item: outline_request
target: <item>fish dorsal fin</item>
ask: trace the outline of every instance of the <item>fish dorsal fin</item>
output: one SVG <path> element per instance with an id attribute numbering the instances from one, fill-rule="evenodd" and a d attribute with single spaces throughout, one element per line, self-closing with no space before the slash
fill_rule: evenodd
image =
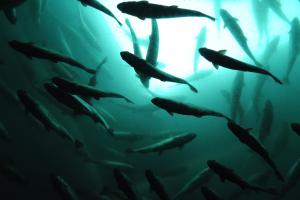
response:
<path id="1" fill-rule="evenodd" d="M 225 55 L 227 51 L 228 50 L 220 50 L 217 52 L 223 55 Z"/>

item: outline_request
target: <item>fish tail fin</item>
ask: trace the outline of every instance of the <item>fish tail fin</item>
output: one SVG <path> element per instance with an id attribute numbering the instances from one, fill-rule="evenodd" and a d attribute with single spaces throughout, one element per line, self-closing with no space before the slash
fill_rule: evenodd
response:
<path id="1" fill-rule="evenodd" d="M 84 144 L 80 141 L 76 139 L 74 143 L 76 149 L 80 149 L 84 147 Z"/>
<path id="2" fill-rule="evenodd" d="M 269 75 L 273 78 L 273 80 L 280 84 L 283 84 L 283 82 L 275 76 L 272 74 Z"/>
<path id="3" fill-rule="evenodd" d="M 198 93 L 198 91 L 194 86 L 189 83 L 186 83 L 189 87 L 194 93 Z"/>

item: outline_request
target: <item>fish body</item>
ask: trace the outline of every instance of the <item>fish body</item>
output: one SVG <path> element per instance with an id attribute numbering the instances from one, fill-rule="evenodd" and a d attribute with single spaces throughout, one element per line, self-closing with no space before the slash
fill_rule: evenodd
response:
<path id="1" fill-rule="evenodd" d="M 71 58 L 54 51 L 36 45 L 32 43 L 26 43 L 14 40 L 9 42 L 9 45 L 15 50 L 22 53 L 29 58 L 32 59 L 32 57 L 49 60 L 55 62 L 55 63 L 60 62 L 62 62 L 70 65 L 83 70 L 90 74 L 94 74 L 97 72 L 93 69 L 91 69 L 83 65 L 77 61 Z"/>
<path id="2" fill-rule="evenodd" d="M 268 71 L 259 67 L 254 66 L 235 59 L 228 56 L 224 55 L 221 53 L 210 49 L 204 48 L 200 48 L 199 51 L 201 55 L 214 64 L 215 68 L 219 69 L 218 68 L 219 65 L 226 68 L 233 70 L 236 70 L 246 72 L 251 72 L 266 75 L 271 77 L 275 81 L 280 84 L 282 84 L 282 83 L 278 78 Z"/>
<path id="3" fill-rule="evenodd" d="M 27 0 L 1 0 L 0 5 L 0 11 L 1 9 L 4 13 L 6 17 L 11 24 L 16 24 L 17 20 L 17 15 L 16 10 L 15 8 L 19 6 L 25 2 Z"/>
<path id="4" fill-rule="evenodd" d="M 214 175 L 213 171 L 209 168 L 206 168 L 200 172 L 194 177 L 185 184 L 179 191 L 176 195 L 175 194 L 174 200 L 180 200 L 184 198 L 186 196 L 192 193 L 198 189 L 203 185 L 204 185 L 210 181 Z"/>
<path id="5" fill-rule="evenodd" d="M 53 186 L 53 187 L 57 192 L 60 196 L 62 200 L 77 200 L 79 199 L 74 190 L 67 182 L 67 181 L 60 176 L 56 176 L 52 175 L 51 178 L 51 182 Z"/>
<path id="6" fill-rule="evenodd" d="M 218 112 L 204 108 L 193 106 L 176 101 L 164 98 L 163 98 L 156 97 L 152 99 L 151 102 L 158 107 L 165 110 L 171 115 L 172 115 L 175 113 L 183 115 L 188 115 L 198 117 L 200 118 L 204 116 L 212 116 L 221 117 L 225 118 L 229 120 L 229 118 Z"/>
<path id="7" fill-rule="evenodd" d="M 268 39 L 269 32 L 268 32 L 269 14 L 269 10 L 268 3 L 264 0 L 252 0 L 252 4 L 253 14 L 254 16 L 257 29 L 258 32 L 260 36 L 260 40 L 261 42 L 263 38 Z M 264 64 L 264 62 L 261 63 Z"/>
<path id="8" fill-rule="evenodd" d="M 55 78 L 52 78 L 52 82 L 56 85 L 62 90 L 71 94 L 77 95 L 85 97 L 92 97 L 96 99 L 107 98 L 121 98 L 130 103 L 134 103 L 132 101 L 120 94 L 111 92 L 105 92 L 93 87 L 75 82 L 74 81 L 70 81 L 66 79 L 57 77 L 53 77 Z"/>
<path id="9" fill-rule="evenodd" d="M 260 126 L 259 131 L 259 140 L 263 143 L 270 134 L 272 127 L 273 120 L 274 116 L 273 106 L 271 101 L 269 100 L 267 100 L 265 104 L 264 111 L 262 117 Z"/>
<path id="10" fill-rule="evenodd" d="M 253 61 L 256 65 L 261 66 L 262 66 L 256 59 L 252 53 L 247 43 L 247 39 L 238 23 L 237 24 L 237 19 L 230 15 L 226 10 L 222 9 L 221 12 L 221 16 L 223 20 L 225 25 L 223 25 L 229 29 L 229 30 L 241 47 L 245 52 Z"/>
<path id="11" fill-rule="evenodd" d="M 267 150 L 260 144 L 258 140 L 249 133 L 250 129 L 245 129 L 242 127 L 231 121 L 230 120 L 227 124 L 227 125 L 230 130 L 239 140 L 241 142 L 246 145 L 255 152 L 272 168 L 276 175 L 279 181 L 285 182 L 283 177 L 276 166 L 273 160 L 271 159 L 269 154 Z"/>
<path id="12" fill-rule="evenodd" d="M 268 5 L 278 16 L 280 18 L 287 23 L 290 23 L 290 21 L 285 14 L 282 9 L 281 6 L 280 0 L 264 0 L 262 1 L 266 1 L 266 2 Z"/>
<path id="13" fill-rule="evenodd" d="M 120 53 L 120 54 L 123 60 L 128 63 L 131 67 L 133 67 L 136 72 L 139 76 L 143 76 L 150 77 L 158 79 L 162 81 L 166 81 L 184 84 L 188 85 L 191 90 L 196 93 L 198 92 L 196 88 L 186 81 L 185 80 L 172 75 L 160 70 L 145 60 L 140 58 L 129 52 L 125 51 L 124 51 Z"/>
<path id="14" fill-rule="evenodd" d="M 200 56 L 199 51 L 198 53 L 199 48 L 204 47 L 205 43 L 206 43 L 206 39 L 207 29 L 206 27 L 203 27 L 200 31 L 196 39 L 196 43 L 194 57 L 194 74 L 196 74 L 198 70 L 199 60 Z"/>
<path id="15" fill-rule="evenodd" d="M 143 153 L 141 154 L 148 153 L 157 152 L 160 154 L 167 150 L 177 148 L 181 149 L 185 146 L 184 145 L 190 142 L 196 138 L 196 134 L 192 133 L 186 133 L 188 134 L 183 134 L 165 139 L 150 145 L 144 147 L 133 149 L 128 149 L 127 152 L 130 153 Z"/>
<path id="16" fill-rule="evenodd" d="M 115 16 L 111 11 L 98 1 L 96 0 L 77 0 L 80 1 L 83 6 L 89 6 L 94 8 L 101 12 L 102 12 L 116 20 L 119 25 L 122 26 L 122 24 Z"/>
<path id="17" fill-rule="evenodd" d="M 215 22 L 215 18 L 212 17 L 198 11 L 180 8 L 176 6 L 167 6 L 156 4 L 149 3 L 148 1 L 129 1 L 127 2 L 123 2 L 117 5 L 117 7 L 121 12 L 137 17 L 142 20 L 149 18 L 153 19 L 166 18 L 187 17 L 205 17 Z"/>
<path id="18" fill-rule="evenodd" d="M 288 67 L 284 78 L 285 82 L 289 83 L 289 78 L 291 73 L 293 69 L 297 59 L 300 53 L 300 23 L 298 18 L 294 18 L 291 24 L 290 39 L 289 38 L 290 44 L 290 49 L 289 56 Z"/>
<path id="19" fill-rule="evenodd" d="M 156 193 L 161 200 L 171 200 L 171 199 L 167 193 L 167 192 L 163 184 L 160 179 L 156 176 L 154 174 L 151 170 L 146 170 L 145 173 L 146 178 L 150 186 L 150 189 Z"/>
<path id="20" fill-rule="evenodd" d="M 241 102 L 242 93 L 243 91 L 243 87 L 245 86 L 244 77 L 244 73 L 242 72 L 238 72 L 236 75 L 236 76 L 233 83 L 232 90 L 231 99 L 230 97 L 231 103 L 230 102 L 231 108 L 231 118 L 234 122 L 235 121 L 239 113 L 240 119 L 240 121 L 243 121 L 244 114 L 244 110 L 243 106 Z"/>
<path id="21" fill-rule="evenodd" d="M 124 173 L 117 169 L 114 169 L 113 174 L 114 172 L 114 177 L 117 183 L 118 187 L 125 195 L 128 199 L 133 200 L 137 200 L 139 199 L 133 187 L 132 186 L 131 182 L 127 176 Z"/>

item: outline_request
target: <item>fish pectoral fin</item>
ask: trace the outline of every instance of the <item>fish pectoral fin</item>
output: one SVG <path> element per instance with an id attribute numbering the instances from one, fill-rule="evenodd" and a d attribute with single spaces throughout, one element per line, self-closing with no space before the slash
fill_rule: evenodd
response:
<path id="1" fill-rule="evenodd" d="M 217 64 L 213 63 L 213 66 L 217 69 L 219 69 L 219 66 Z"/>
<path id="2" fill-rule="evenodd" d="M 223 55 L 225 55 L 227 51 L 228 50 L 220 50 L 217 52 Z"/>
<path id="3" fill-rule="evenodd" d="M 167 111 L 169 115 L 174 116 L 174 113 L 170 112 L 172 111 Z"/>

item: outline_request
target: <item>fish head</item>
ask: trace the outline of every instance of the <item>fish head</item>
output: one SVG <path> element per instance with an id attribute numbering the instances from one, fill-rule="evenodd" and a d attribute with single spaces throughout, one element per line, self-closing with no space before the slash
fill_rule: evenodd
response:
<path id="1" fill-rule="evenodd" d="M 290 125 L 292 130 L 298 134 L 300 134 L 300 124 L 298 123 L 291 123 L 291 125 Z"/>
<path id="2" fill-rule="evenodd" d="M 130 65 L 134 65 L 135 66 L 134 64 L 136 61 L 138 57 L 131 53 L 127 51 L 124 51 L 120 53 L 121 58 Z"/>
<path id="3" fill-rule="evenodd" d="M 188 133 L 186 136 L 186 140 L 189 141 L 190 141 L 196 138 L 198 136 L 194 133 Z"/>
<path id="4" fill-rule="evenodd" d="M 13 41 L 9 41 L 8 43 L 10 47 L 16 50 L 21 51 L 25 51 L 23 50 L 27 47 L 25 47 L 25 43 L 17 41 L 18 40 L 11 40 Z"/>
<path id="5" fill-rule="evenodd" d="M 199 51 L 200 55 L 202 56 L 209 61 L 213 62 L 215 60 L 215 56 L 219 54 L 219 53 L 213 50 L 206 48 L 200 48 Z"/>
<path id="6" fill-rule="evenodd" d="M 229 14 L 229 12 L 224 9 L 221 9 L 220 12 L 221 18 L 222 16 L 223 21 L 226 21 L 230 19 L 231 18 L 233 17 Z"/>
<path id="7" fill-rule="evenodd" d="M 129 2 L 123 2 L 118 4 L 117 7 L 121 12 L 131 14 L 134 8 L 137 3 L 138 2 L 131 1 L 127 1 Z"/>
<path id="8" fill-rule="evenodd" d="M 156 97 L 152 99 L 151 102 L 155 105 L 161 108 L 165 108 L 169 107 L 169 106 L 171 102 L 171 100 L 166 99 L 158 97 Z"/>

